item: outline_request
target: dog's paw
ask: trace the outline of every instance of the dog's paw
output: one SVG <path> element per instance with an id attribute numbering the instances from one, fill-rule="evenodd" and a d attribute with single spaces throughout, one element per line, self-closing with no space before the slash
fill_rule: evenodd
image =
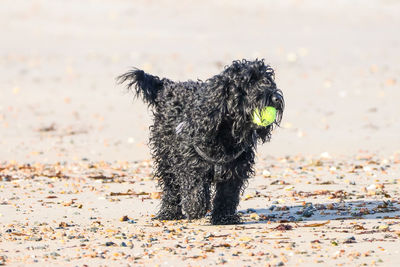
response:
<path id="1" fill-rule="evenodd" d="M 185 219 L 185 217 L 182 213 L 174 214 L 166 212 L 161 212 L 156 216 L 151 219 L 154 220 L 178 220 Z"/>
<path id="2" fill-rule="evenodd" d="M 242 222 L 239 215 L 237 214 L 233 214 L 235 215 L 229 215 L 213 217 L 212 216 L 211 223 L 214 225 L 228 225 L 241 224 Z"/>

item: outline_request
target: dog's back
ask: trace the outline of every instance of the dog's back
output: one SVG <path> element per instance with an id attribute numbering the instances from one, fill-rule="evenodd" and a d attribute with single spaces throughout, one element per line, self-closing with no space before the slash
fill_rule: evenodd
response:
<path id="1" fill-rule="evenodd" d="M 162 79 L 156 76 L 148 74 L 141 70 L 135 68 L 117 78 L 118 84 L 126 83 L 127 89 L 133 91 L 136 97 L 140 97 L 150 106 L 161 112 L 165 109 L 172 110 L 174 114 L 180 114 L 190 103 L 194 103 L 198 97 L 196 97 L 203 86 L 204 82 L 198 81 L 174 82 L 165 78 Z"/>

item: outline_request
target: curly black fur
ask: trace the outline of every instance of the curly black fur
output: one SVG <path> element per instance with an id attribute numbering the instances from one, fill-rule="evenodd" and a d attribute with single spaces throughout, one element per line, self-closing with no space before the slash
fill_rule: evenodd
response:
<path id="1" fill-rule="evenodd" d="M 151 127 L 150 145 L 154 160 L 155 174 L 163 191 L 161 208 L 156 218 L 162 220 L 172 220 L 184 218 L 193 219 L 204 217 L 208 210 L 212 208 L 212 224 L 233 224 L 241 222 L 236 212 L 241 193 L 244 189 L 248 178 L 254 174 L 253 166 L 257 141 L 265 142 L 270 140 L 272 129 L 281 122 L 284 105 L 282 93 L 275 84 L 273 69 L 262 60 L 248 61 L 235 61 L 219 74 L 205 81 L 175 82 L 147 74 L 141 70 L 135 69 L 117 78 L 119 83 L 127 82 L 127 89 L 133 89 L 137 96 L 141 96 L 152 108 L 154 116 L 154 123 Z M 278 109 L 276 122 L 266 127 L 256 126 L 252 121 L 252 114 L 255 108 L 262 108 L 266 106 L 273 106 Z M 215 195 L 211 205 L 211 187 L 215 185 Z"/>

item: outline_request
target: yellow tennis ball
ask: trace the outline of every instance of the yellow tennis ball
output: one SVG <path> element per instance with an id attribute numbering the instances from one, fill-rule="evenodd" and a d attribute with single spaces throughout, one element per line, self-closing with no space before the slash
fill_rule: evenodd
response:
<path id="1" fill-rule="evenodd" d="M 263 108 L 262 107 L 261 112 L 258 108 L 253 111 L 253 122 L 258 125 L 261 126 L 265 127 L 271 124 L 275 121 L 276 117 L 276 108 L 275 108 L 271 106 L 268 106 Z"/>

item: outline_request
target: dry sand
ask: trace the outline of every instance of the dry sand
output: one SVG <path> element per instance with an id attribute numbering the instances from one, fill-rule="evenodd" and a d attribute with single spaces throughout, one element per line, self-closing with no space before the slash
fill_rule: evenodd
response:
<path id="1" fill-rule="evenodd" d="M 363 265 L 399 266 L 400 262 L 398 243 L 400 207 L 398 195 L 400 136 L 399 104 L 400 44 L 400 1 L 184 1 L 20 1 L 2 0 L 0 12 L 0 264 L 15 265 L 29 264 L 74 266 L 79 265 L 161 264 L 207 265 L 214 264 L 239 265 Z M 159 223 L 149 220 L 157 210 L 159 194 L 151 175 L 151 162 L 147 143 L 151 114 L 144 105 L 115 85 L 115 78 L 133 65 L 160 76 L 176 80 L 205 79 L 215 74 L 234 59 L 262 57 L 275 68 L 277 83 L 284 93 L 287 107 L 282 125 L 274 134 L 271 142 L 260 147 L 256 178 L 251 180 L 240 205 L 246 225 L 218 227 L 209 226 L 208 221 Z M 119 221 L 125 214 L 133 221 Z"/>
<path id="2" fill-rule="evenodd" d="M 150 161 L 109 163 L 99 162 L 80 162 L 45 165 L 38 163 L 30 165 L 12 163 L 0 165 L 1 190 L 0 209 L 0 255 L 4 263 L 11 265 L 33 264 L 39 266 L 60 264 L 64 266 L 132 265 L 163 266 L 182 264 L 186 266 L 207 266 L 224 264 L 238 266 L 328 265 L 351 266 L 369 265 L 398 266 L 400 262 L 398 243 L 400 234 L 400 206 L 399 191 L 400 153 L 385 159 L 364 153 L 352 158 L 330 158 L 325 154 L 320 158 L 294 157 L 259 159 L 256 177 L 252 179 L 241 201 L 240 210 L 244 224 L 232 226 L 210 226 L 208 219 L 193 222 L 183 221 L 160 222 L 151 220 L 152 215 L 156 212 L 160 196 L 150 176 L 151 166 Z"/>

